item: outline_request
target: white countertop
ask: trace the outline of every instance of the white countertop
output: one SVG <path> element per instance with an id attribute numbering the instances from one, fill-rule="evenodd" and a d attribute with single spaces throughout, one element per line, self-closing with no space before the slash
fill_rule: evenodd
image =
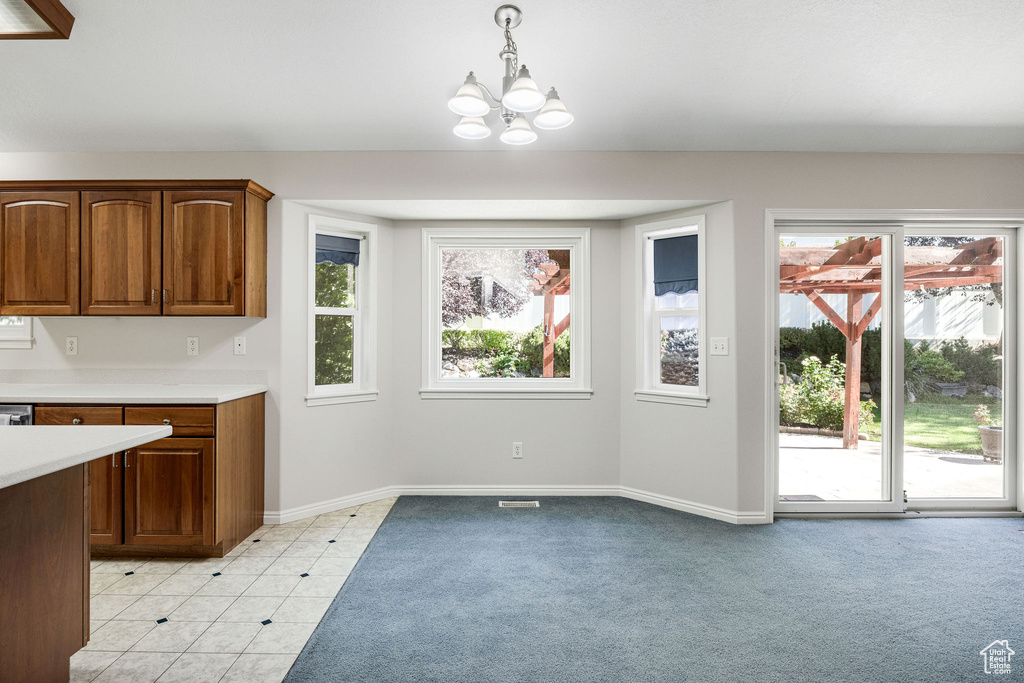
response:
<path id="1" fill-rule="evenodd" d="M 90 461 L 118 451 L 124 450 L 170 436 L 173 428 L 167 426 L 2 426 L 0 430 L 0 489 Z"/>
<path id="2" fill-rule="evenodd" d="M 151 404 L 218 404 L 266 392 L 269 388 L 265 385 L 233 385 L 223 384 L 209 385 L 187 384 L 0 384 L 0 404 L 9 403 Z"/>

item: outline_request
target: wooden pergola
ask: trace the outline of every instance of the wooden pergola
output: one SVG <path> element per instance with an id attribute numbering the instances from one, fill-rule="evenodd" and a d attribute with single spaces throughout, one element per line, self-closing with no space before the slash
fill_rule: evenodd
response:
<path id="1" fill-rule="evenodd" d="M 544 296 L 543 335 L 543 377 L 554 377 L 554 350 L 555 340 L 570 326 L 570 313 L 555 324 L 554 317 L 555 296 L 569 294 L 570 290 L 570 281 L 569 256 L 567 251 L 563 252 L 551 251 L 548 256 L 553 260 L 541 262 L 533 274 L 532 291 L 535 296 Z M 555 259 L 561 259 L 564 263 Z"/>
<path id="2" fill-rule="evenodd" d="M 863 307 L 864 294 L 881 292 L 882 279 L 881 238 L 859 237 L 833 247 L 780 247 L 780 293 L 804 294 L 846 338 L 846 361 L 843 448 L 856 449 L 858 444 L 860 401 L 862 336 L 881 308 L 882 297 L 877 295 L 866 311 Z M 926 290 L 1002 282 L 1002 240 L 995 236 L 951 247 L 904 246 L 904 281 L 906 290 Z M 839 315 L 821 296 L 834 293 L 847 295 L 846 319 Z"/>

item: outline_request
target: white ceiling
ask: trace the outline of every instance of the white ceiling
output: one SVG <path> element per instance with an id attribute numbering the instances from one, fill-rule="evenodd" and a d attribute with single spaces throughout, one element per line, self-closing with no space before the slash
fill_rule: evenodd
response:
<path id="1" fill-rule="evenodd" d="M 751 150 L 1024 152 L 1024 6 L 1021 0 L 595 0 L 585 2 L 521 0 L 525 21 L 514 33 L 521 57 L 542 89 L 554 85 L 578 120 L 566 131 L 542 132 L 534 150 Z M 477 142 L 460 140 L 449 131 L 456 121 L 445 105 L 470 69 L 494 89 L 500 85 L 502 36 L 491 17 L 500 0 L 389 1 L 282 0 L 64 0 L 77 19 L 69 41 L 0 41 L 0 151 L 187 150 L 491 150 L 505 147 L 495 138 Z"/>
<path id="2" fill-rule="evenodd" d="M 527 199 L 499 200 L 329 200 L 300 203 L 365 216 L 397 220 L 617 220 L 689 208 L 711 203 L 705 200 L 533 200 Z"/>

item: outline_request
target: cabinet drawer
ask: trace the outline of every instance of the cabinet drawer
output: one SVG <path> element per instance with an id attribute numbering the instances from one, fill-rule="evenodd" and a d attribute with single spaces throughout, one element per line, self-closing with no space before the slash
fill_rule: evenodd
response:
<path id="1" fill-rule="evenodd" d="M 149 406 L 143 407 L 125 407 L 125 425 L 171 425 L 173 429 L 172 436 L 214 436 L 214 407 Z"/>
<path id="2" fill-rule="evenodd" d="M 91 425 L 119 425 L 123 424 L 121 407 L 101 406 L 38 406 L 35 410 L 35 424 L 42 425 L 70 425 L 74 424 Z"/>

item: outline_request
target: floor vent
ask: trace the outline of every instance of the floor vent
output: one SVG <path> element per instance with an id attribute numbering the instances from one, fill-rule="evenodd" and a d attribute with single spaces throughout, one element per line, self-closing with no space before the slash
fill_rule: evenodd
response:
<path id="1" fill-rule="evenodd" d="M 499 508 L 539 508 L 539 501 L 499 501 Z"/>

